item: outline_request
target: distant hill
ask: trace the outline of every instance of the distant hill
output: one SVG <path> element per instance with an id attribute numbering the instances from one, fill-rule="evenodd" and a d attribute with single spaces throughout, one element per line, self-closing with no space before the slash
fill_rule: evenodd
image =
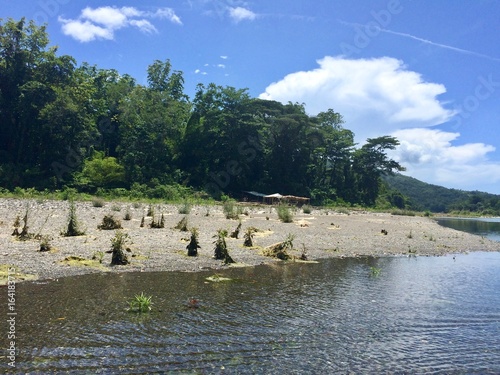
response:
<path id="1" fill-rule="evenodd" d="M 400 192 L 409 199 L 409 203 L 412 209 L 423 211 L 428 210 L 432 212 L 440 212 L 459 211 L 476 212 L 488 214 L 497 214 L 500 210 L 500 196 L 498 195 L 475 191 L 466 191 L 455 189 L 451 189 L 436 185 L 426 183 L 411 177 L 398 174 L 391 176 L 385 176 L 384 179 L 390 188 L 394 189 Z"/>

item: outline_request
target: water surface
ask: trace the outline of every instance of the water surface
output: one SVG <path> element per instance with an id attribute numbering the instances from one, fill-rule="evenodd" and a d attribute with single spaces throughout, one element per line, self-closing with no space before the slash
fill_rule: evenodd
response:
<path id="1" fill-rule="evenodd" d="M 496 241 L 500 241 L 500 218 L 437 218 L 436 220 L 440 225 L 462 231 L 486 237 L 492 240 Z"/>
<path id="2" fill-rule="evenodd" d="M 204 279 L 214 272 L 188 273 L 138 273 L 90 275 L 66 278 L 44 285 L 29 283 L 17 285 L 18 343 L 17 373 L 49 373 L 100 374 L 117 373 L 126 374 L 178 372 L 200 374 L 220 373 L 313 374 L 344 373 L 428 373 L 499 374 L 500 368 L 500 253 L 473 253 L 468 255 L 439 257 L 336 259 L 325 260 L 317 264 L 280 264 L 222 271 L 220 275 L 232 278 L 232 282 L 209 283 Z M 126 311 L 126 300 L 141 291 L 152 295 L 155 304 L 150 314 L 137 315 Z M 186 307 L 191 298 L 199 299 L 199 308 Z M 0 313 L 6 317 L 5 306 L 0 306 Z"/>

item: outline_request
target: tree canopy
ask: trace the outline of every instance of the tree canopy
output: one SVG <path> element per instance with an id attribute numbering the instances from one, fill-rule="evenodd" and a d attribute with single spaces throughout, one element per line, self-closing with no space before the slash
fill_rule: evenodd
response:
<path id="1" fill-rule="evenodd" d="M 79 67 L 73 56 L 58 56 L 56 47 L 50 47 L 46 29 L 24 19 L 17 21 L 10 19 L 4 22 L 0 20 L 0 186 L 10 188 L 18 186 L 55 189 L 70 186 L 89 191 L 101 188 L 125 188 L 176 184 L 190 187 L 217 197 L 222 194 L 237 195 L 243 190 L 252 190 L 310 196 L 314 202 L 325 203 L 337 201 L 373 205 L 379 196 L 382 176 L 403 170 L 402 166 L 388 157 L 387 152 L 399 144 L 395 137 L 385 136 L 369 139 L 361 146 L 355 145 L 353 132 L 347 129 L 342 115 L 330 109 L 315 116 L 307 115 L 303 104 L 283 103 L 252 98 L 247 89 L 199 84 L 193 100 L 185 94 L 183 73 L 173 69 L 169 60 L 156 60 L 147 69 L 147 86 L 140 85 L 130 76 L 83 63 Z"/>

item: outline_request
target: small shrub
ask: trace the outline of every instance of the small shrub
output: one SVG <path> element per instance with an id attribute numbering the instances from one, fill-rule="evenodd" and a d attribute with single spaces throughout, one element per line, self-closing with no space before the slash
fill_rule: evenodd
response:
<path id="1" fill-rule="evenodd" d="M 143 313 L 151 311 L 152 301 L 152 296 L 146 296 L 142 291 L 140 295 L 135 295 L 134 298 L 129 301 L 128 300 L 129 307 L 128 311 L 133 312 L 139 313 Z"/>
<path id="2" fill-rule="evenodd" d="M 301 260 L 306 261 L 308 260 L 307 251 L 305 245 L 306 244 L 302 244 L 303 248 L 302 249 L 301 256 L 298 258 Z"/>
<path id="3" fill-rule="evenodd" d="M 277 209 L 278 216 L 281 221 L 285 223 L 289 223 L 293 222 L 293 215 L 289 207 L 285 205 L 279 205 Z"/>
<path id="4" fill-rule="evenodd" d="M 229 199 L 223 202 L 223 211 L 225 215 L 226 219 L 238 219 L 238 212 L 235 201 L 231 199 Z"/>
<path id="5" fill-rule="evenodd" d="M 415 212 L 413 211 L 408 210 L 396 209 L 391 211 L 391 215 L 409 216 L 415 216 Z"/>
<path id="6" fill-rule="evenodd" d="M 145 223 L 145 217 L 143 216 L 141 220 L 140 226 L 141 228 L 144 227 Z"/>
<path id="7" fill-rule="evenodd" d="M 92 199 L 92 206 L 98 208 L 104 207 L 105 205 L 105 201 L 102 199 L 97 197 Z"/>
<path id="8" fill-rule="evenodd" d="M 132 218 L 132 216 L 130 211 L 127 207 L 127 210 L 124 216 L 123 220 L 128 221 L 130 221 Z"/>
<path id="9" fill-rule="evenodd" d="M 155 216 L 154 215 L 154 209 L 152 205 L 150 204 L 148 208 L 148 210 L 146 216 L 151 217 Z"/>
<path id="10" fill-rule="evenodd" d="M 243 246 L 246 247 L 252 247 L 254 246 L 253 242 L 253 238 L 255 231 L 256 233 L 256 228 L 252 227 L 249 227 L 245 232 L 244 237 L 244 241 Z"/>
<path id="11" fill-rule="evenodd" d="M 188 231 L 188 220 L 187 216 L 184 216 L 178 223 L 174 228 L 175 229 L 177 229 L 181 231 Z"/>
<path id="12" fill-rule="evenodd" d="M 41 239 L 40 243 L 40 247 L 39 251 L 42 252 L 44 252 L 52 250 L 53 247 L 52 246 L 50 243 L 50 237 L 48 236 L 42 236 Z"/>
<path id="13" fill-rule="evenodd" d="M 233 238 L 238 239 L 242 224 L 241 222 L 241 220 L 235 230 L 231 233 L 230 237 Z"/>
<path id="14" fill-rule="evenodd" d="M 163 213 L 158 221 L 157 222 L 153 216 L 153 218 L 151 223 L 150 224 L 150 228 L 153 228 L 160 229 L 165 227 L 165 221 Z"/>
<path id="15" fill-rule="evenodd" d="M 413 238 L 412 231 L 411 229 L 409 233 L 407 236 L 408 239 L 412 239 Z"/>
<path id="16" fill-rule="evenodd" d="M 219 229 L 214 237 L 216 239 L 214 243 L 215 245 L 214 254 L 214 258 L 218 260 L 223 260 L 225 264 L 234 263 L 234 261 L 230 256 L 228 252 L 227 245 L 225 239 L 226 238 L 228 234 L 226 230 L 220 229 Z"/>
<path id="17" fill-rule="evenodd" d="M 92 260 L 96 260 L 100 263 L 102 263 L 104 256 L 104 252 L 100 251 L 95 251 L 92 257 Z"/>
<path id="18" fill-rule="evenodd" d="M 128 258 L 125 254 L 124 251 L 127 239 L 128 239 L 128 235 L 123 233 L 122 231 L 117 231 L 115 235 L 111 240 L 111 246 L 112 256 L 111 265 L 125 265 L 129 264 Z"/>
<path id="19" fill-rule="evenodd" d="M 70 204 L 68 218 L 68 223 L 66 231 L 62 233 L 62 235 L 67 237 L 84 235 L 86 233 L 82 230 L 80 230 L 79 224 L 77 218 L 76 212 L 76 208 L 74 202 L 75 201 L 70 201 Z"/>
<path id="20" fill-rule="evenodd" d="M 277 258 L 283 260 L 287 260 L 291 258 L 287 251 L 288 250 L 293 250 L 293 244 L 294 236 L 290 233 L 285 240 L 285 241 L 269 246 L 265 248 L 263 254 L 266 256 Z"/>
<path id="21" fill-rule="evenodd" d="M 184 214 L 185 215 L 189 214 L 191 210 L 191 206 L 188 202 L 184 202 L 178 209 L 178 213 L 180 214 Z"/>
<path id="22" fill-rule="evenodd" d="M 198 232 L 197 228 L 192 228 L 191 231 L 191 236 L 190 241 L 186 248 L 188 251 L 187 255 L 190 256 L 197 256 L 198 254 L 198 248 L 202 248 L 199 246 L 198 239 Z"/>
<path id="23" fill-rule="evenodd" d="M 141 207 L 141 203 L 137 202 L 135 202 L 134 201 L 133 206 L 135 209 L 139 209 Z"/>
<path id="24" fill-rule="evenodd" d="M 302 207 L 303 213 L 307 214 L 311 214 L 312 212 L 312 207 L 309 205 L 305 205 Z"/>
<path id="25" fill-rule="evenodd" d="M 115 217 L 111 214 L 107 214 L 109 215 L 105 215 L 100 225 L 98 225 L 98 229 L 107 230 L 122 229 L 121 223 L 119 219 L 113 218 Z"/>
<path id="26" fill-rule="evenodd" d="M 112 211 L 119 212 L 121 211 L 121 207 L 120 206 L 115 204 L 115 206 L 114 204 L 111 208 Z"/>

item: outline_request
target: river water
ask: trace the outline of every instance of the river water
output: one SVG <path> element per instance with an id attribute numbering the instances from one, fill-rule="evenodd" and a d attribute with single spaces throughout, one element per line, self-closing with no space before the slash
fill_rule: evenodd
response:
<path id="1" fill-rule="evenodd" d="M 477 252 L 464 255 L 437 257 L 394 257 L 321 260 L 318 264 L 284 263 L 221 271 L 219 275 L 233 279 L 225 282 L 209 282 L 205 278 L 214 275 L 214 271 L 192 272 L 102 274 L 63 278 L 46 284 L 26 283 L 16 285 L 16 341 L 17 355 L 15 368 L 10 369 L 4 356 L 0 369 L 20 374 L 70 373 L 75 374 L 150 374 L 154 373 L 225 374 L 371 374 L 375 373 L 448 374 L 500 374 L 500 253 Z M 154 303 L 151 313 L 139 314 L 127 312 L 127 300 L 141 292 L 151 295 Z M 0 314 L 7 317 L 6 304 L 2 303 Z"/>

